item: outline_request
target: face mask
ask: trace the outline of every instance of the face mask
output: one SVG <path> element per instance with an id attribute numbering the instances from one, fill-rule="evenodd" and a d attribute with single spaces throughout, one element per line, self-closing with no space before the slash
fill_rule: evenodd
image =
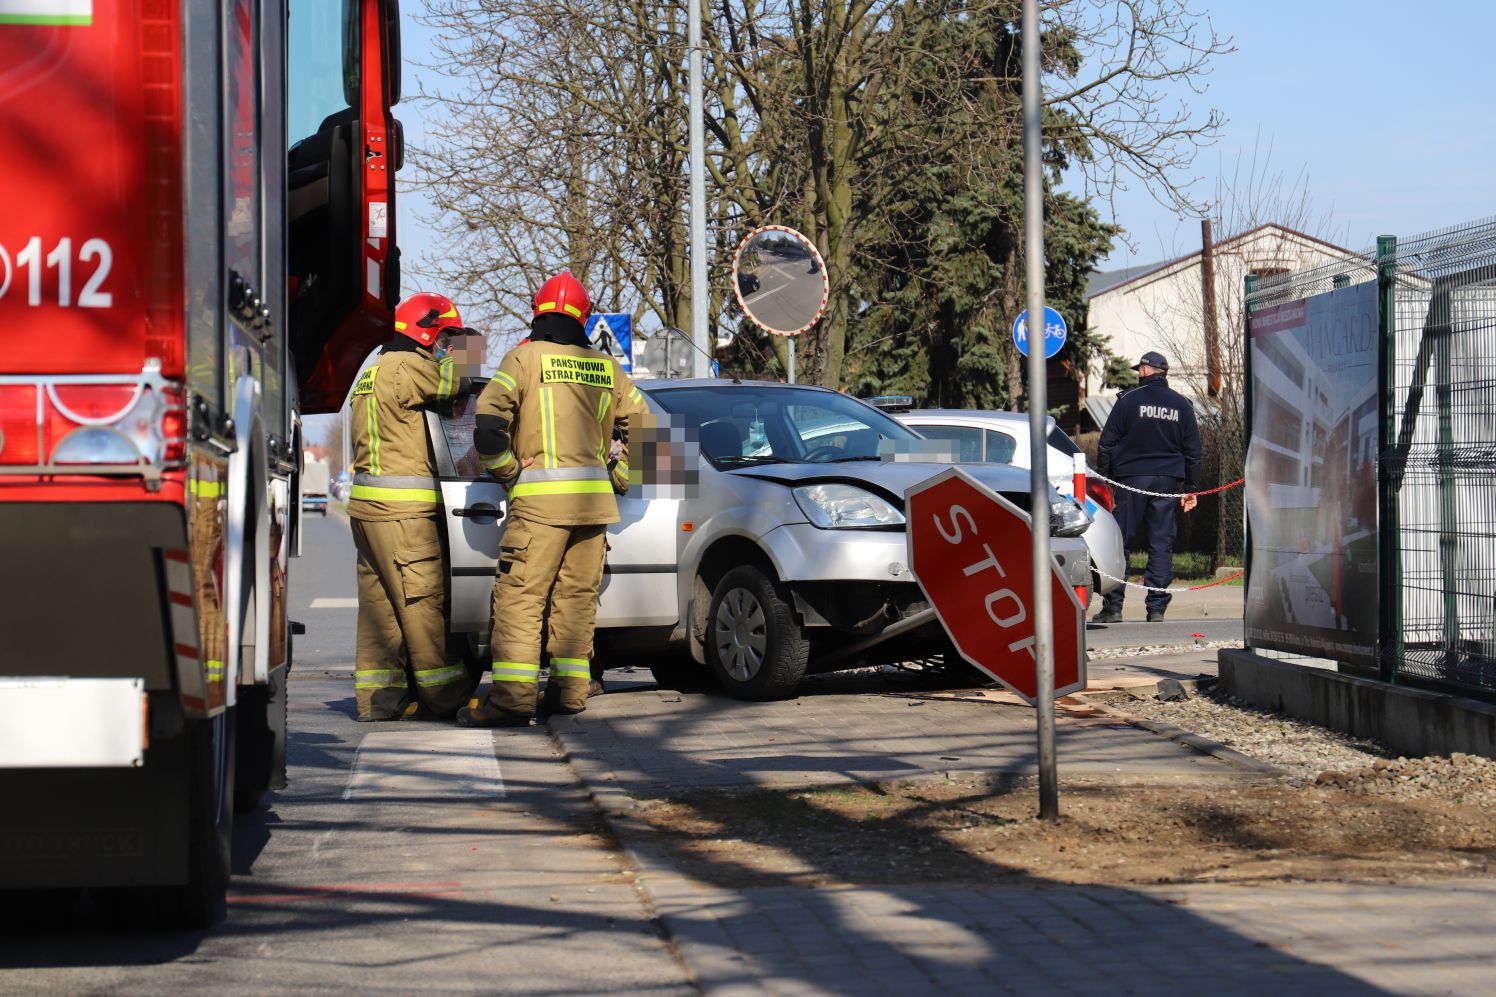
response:
<path id="1" fill-rule="evenodd" d="M 445 358 L 450 354 L 451 349 L 449 341 L 438 341 L 433 348 L 433 355 L 435 359 L 439 361 Z"/>

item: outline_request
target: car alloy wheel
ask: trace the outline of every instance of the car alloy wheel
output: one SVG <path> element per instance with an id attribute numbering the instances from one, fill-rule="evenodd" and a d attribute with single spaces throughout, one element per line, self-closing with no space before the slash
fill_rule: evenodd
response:
<path id="1" fill-rule="evenodd" d="M 750 681 L 762 668 L 768 648 L 767 625 L 764 609 L 752 591 L 742 588 L 734 588 L 725 594 L 719 605 L 713 624 L 712 636 L 720 662 L 733 679 L 742 682 Z"/>
<path id="2" fill-rule="evenodd" d="M 704 651 L 712 672 L 725 690 L 736 698 L 751 700 L 773 700 L 793 695 L 808 666 L 809 642 L 788 601 L 788 594 L 771 574 L 758 565 L 746 564 L 731 569 L 717 582 L 707 617 L 708 624 Z"/>

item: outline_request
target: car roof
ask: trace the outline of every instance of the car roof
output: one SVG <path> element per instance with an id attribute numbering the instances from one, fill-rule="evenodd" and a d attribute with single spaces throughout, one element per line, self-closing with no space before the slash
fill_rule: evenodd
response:
<path id="1" fill-rule="evenodd" d="M 719 378 L 642 378 L 634 381 L 642 390 L 649 391 L 678 387 L 715 387 L 729 389 L 768 387 L 788 388 L 798 390 L 837 393 L 818 385 L 800 384 L 791 385 L 778 381 L 750 380 Z"/>
<path id="2" fill-rule="evenodd" d="M 902 421 L 924 419 L 954 423 L 998 424 L 1010 429 L 1028 429 L 1029 417 L 1028 413 L 987 410 L 957 409 L 920 409 L 903 412 L 895 412 L 889 413 Z M 1047 416 L 1047 425 L 1051 428 L 1057 423 L 1053 416 Z"/>

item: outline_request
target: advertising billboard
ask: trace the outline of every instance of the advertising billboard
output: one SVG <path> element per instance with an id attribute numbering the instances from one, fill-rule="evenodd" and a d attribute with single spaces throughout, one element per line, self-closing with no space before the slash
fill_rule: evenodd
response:
<path id="1" fill-rule="evenodd" d="M 1246 599 L 1246 644 L 1328 658 L 1363 669 L 1375 666 L 1378 628 L 1377 477 L 1377 286 L 1364 283 L 1252 311 L 1250 321 L 1252 427 L 1246 462 L 1246 500 L 1251 556 Z"/>

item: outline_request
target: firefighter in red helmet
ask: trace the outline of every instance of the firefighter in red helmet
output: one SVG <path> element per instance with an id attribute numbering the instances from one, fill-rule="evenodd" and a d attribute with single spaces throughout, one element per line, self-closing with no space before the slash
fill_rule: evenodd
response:
<path id="1" fill-rule="evenodd" d="M 466 335 L 456 306 L 443 295 L 423 291 L 404 298 L 395 309 L 395 337 L 361 373 L 350 400 L 350 431 L 354 474 L 348 507 L 356 550 L 359 603 L 355 686 L 358 720 L 391 720 L 420 715 L 451 717 L 472 693 L 473 682 L 462 665 L 449 663 L 445 650 L 445 578 L 438 532 L 439 489 L 428 446 L 423 407 L 449 400 L 463 391 L 461 373 L 447 354 L 453 336 Z"/>
<path id="2" fill-rule="evenodd" d="M 610 453 L 614 426 L 632 420 L 641 427 L 648 414 L 641 393 L 613 357 L 589 348 L 584 329 L 591 305 L 584 287 L 568 272 L 548 279 L 535 295 L 531 338 L 509 352 L 478 400 L 474 444 L 491 475 L 509 488 L 509 506 L 493 597 L 493 682 L 486 702 L 460 711 L 457 722 L 465 726 L 515 726 L 528 724 L 538 704 L 543 622 L 549 606 L 545 647 L 550 661 L 545 703 L 550 712 L 577 714 L 586 708 L 595 618 L 604 565 L 607 525 L 620 520 L 615 495 L 628 487 L 627 455 Z"/>

